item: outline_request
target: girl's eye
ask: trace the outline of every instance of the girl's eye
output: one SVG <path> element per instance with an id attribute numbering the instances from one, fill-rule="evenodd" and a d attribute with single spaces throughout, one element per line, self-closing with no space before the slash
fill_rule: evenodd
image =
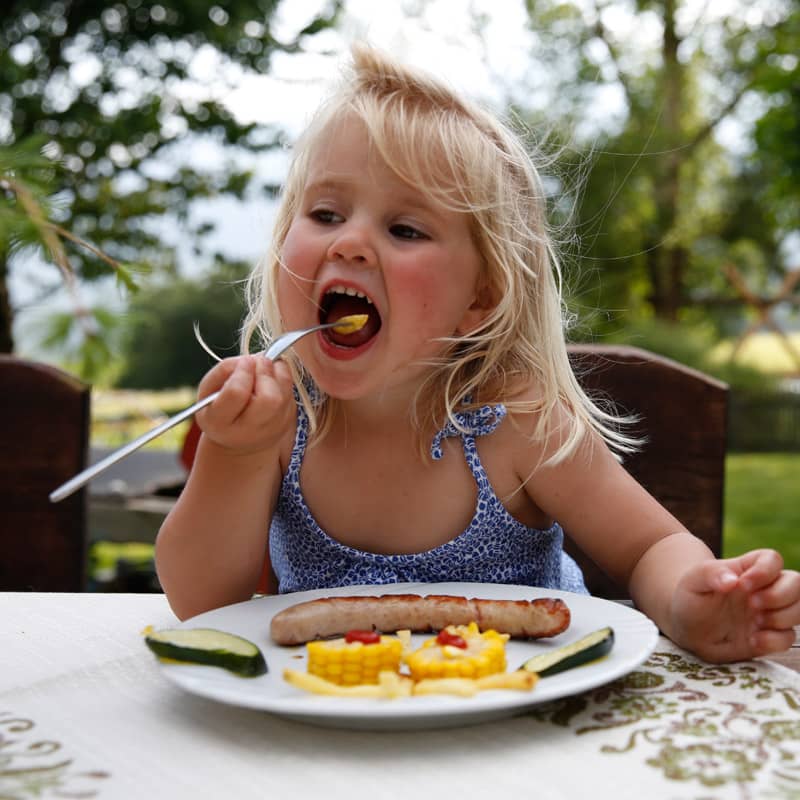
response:
<path id="1" fill-rule="evenodd" d="M 397 238 L 411 240 L 426 239 L 430 238 L 426 234 L 409 225 L 400 223 L 395 223 L 389 229 L 391 234 Z"/>
<path id="2" fill-rule="evenodd" d="M 323 224 L 330 224 L 342 221 L 342 217 L 332 210 L 326 209 L 317 209 L 312 211 L 310 215 L 312 219 Z"/>

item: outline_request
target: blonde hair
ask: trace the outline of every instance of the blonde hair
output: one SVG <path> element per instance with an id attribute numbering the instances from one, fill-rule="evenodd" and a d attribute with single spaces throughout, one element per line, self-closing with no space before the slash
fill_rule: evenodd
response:
<path id="1" fill-rule="evenodd" d="M 447 418 L 458 426 L 455 413 L 490 403 L 504 403 L 512 411 L 536 412 L 535 437 L 557 434 L 561 445 L 548 461 L 555 462 L 571 454 L 589 429 L 597 431 L 618 453 L 630 450 L 631 440 L 618 431 L 617 418 L 593 404 L 578 385 L 567 356 L 561 268 L 547 224 L 545 193 L 541 177 L 520 138 L 492 114 L 454 94 L 445 84 L 395 61 L 378 51 L 362 45 L 353 47 L 351 73 L 328 102 L 320 108 L 296 146 L 275 224 L 272 252 L 252 274 L 249 286 L 250 309 L 242 332 L 242 348 L 247 351 L 256 332 L 265 342 L 282 330 L 276 291 L 282 247 L 300 202 L 310 157 L 336 121 L 355 115 L 365 126 L 372 144 L 395 174 L 448 209 L 469 215 L 471 233 L 483 264 L 477 293 L 490 310 L 480 327 L 468 335 L 448 340 L 445 355 L 430 364 L 430 375 L 416 395 L 413 412 L 421 437 L 441 427 Z M 333 399 L 308 395 L 309 378 L 298 360 L 291 355 L 288 360 L 310 421 L 312 436 L 323 436 L 332 417 Z M 539 388 L 536 403 L 513 399 L 531 381 Z"/>

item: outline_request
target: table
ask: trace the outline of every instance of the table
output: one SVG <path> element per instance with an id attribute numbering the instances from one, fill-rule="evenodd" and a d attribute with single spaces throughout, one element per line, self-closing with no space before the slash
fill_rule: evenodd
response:
<path id="1" fill-rule="evenodd" d="M 719 666 L 703 664 L 662 638 L 650 660 L 625 678 L 586 693 L 536 707 L 514 718 L 461 728 L 410 732 L 365 732 L 324 729 L 218 703 L 181 692 L 165 679 L 140 636 L 144 626 L 167 627 L 176 623 L 163 595 L 0 593 L 0 798 L 111 798 L 115 800 L 229 798 L 441 798 L 534 797 L 538 800 L 574 800 L 578 798 L 723 798 L 800 797 L 800 677 L 796 650 L 779 665 L 774 659 Z"/>

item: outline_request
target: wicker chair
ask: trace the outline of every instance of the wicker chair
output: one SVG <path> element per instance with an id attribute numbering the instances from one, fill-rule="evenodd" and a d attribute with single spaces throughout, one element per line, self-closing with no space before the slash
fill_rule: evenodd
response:
<path id="1" fill-rule="evenodd" d="M 592 397 L 611 400 L 617 409 L 637 415 L 640 420 L 631 431 L 647 440 L 640 451 L 624 460 L 625 467 L 650 493 L 690 530 L 705 542 L 717 556 L 721 555 L 722 541 L 724 479 L 727 427 L 728 388 L 725 384 L 673 361 L 634 347 L 618 346 L 575 345 L 570 347 L 570 357 L 581 384 Z M 625 598 L 627 592 L 612 581 L 570 540 L 567 533 L 565 548 L 583 568 L 588 588 L 593 595 L 611 598 Z"/>

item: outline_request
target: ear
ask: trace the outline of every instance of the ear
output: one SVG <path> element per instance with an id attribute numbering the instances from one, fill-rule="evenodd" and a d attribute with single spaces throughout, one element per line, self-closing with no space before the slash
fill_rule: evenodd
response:
<path id="1" fill-rule="evenodd" d="M 456 328 L 457 333 L 464 335 L 469 335 L 480 326 L 495 307 L 495 303 L 488 287 L 478 288 L 476 291 L 476 296 L 472 303 L 465 312 Z"/>

